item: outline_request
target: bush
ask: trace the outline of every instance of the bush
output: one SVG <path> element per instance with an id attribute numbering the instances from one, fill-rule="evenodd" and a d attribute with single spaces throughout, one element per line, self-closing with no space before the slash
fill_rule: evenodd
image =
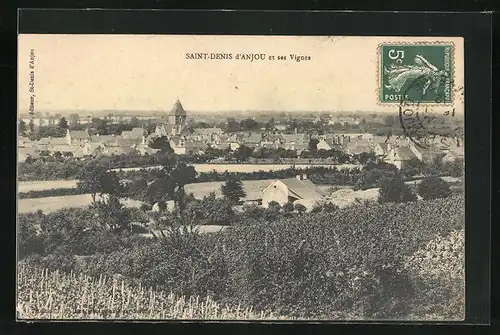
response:
<path id="1" fill-rule="evenodd" d="M 431 199 L 444 198 L 450 196 L 451 192 L 449 184 L 442 179 L 436 176 L 429 176 L 422 180 L 422 182 L 418 185 L 417 190 L 418 188 L 418 194 L 424 199 Z"/>
<path id="2" fill-rule="evenodd" d="M 58 189 L 37 190 L 33 190 L 26 192 L 20 192 L 18 195 L 18 199 L 33 198 L 53 197 L 60 196 L 76 195 L 85 194 L 85 190 L 77 188 L 56 188 Z"/>
<path id="3" fill-rule="evenodd" d="M 398 174 L 392 177 L 385 177 L 380 180 L 379 198 L 378 199 L 380 203 L 391 202 L 400 203 L 417 200 L 416 196 L 404 182 L 402 176 Z"/>
<path id="4" fill-rule="evenodd" d="M 152 206 L 149 204 L 143 203 L 145 204 L 141 204 L 140 206 L 140 210 L 145 212 L 150 211 L 152 210 Z"/>

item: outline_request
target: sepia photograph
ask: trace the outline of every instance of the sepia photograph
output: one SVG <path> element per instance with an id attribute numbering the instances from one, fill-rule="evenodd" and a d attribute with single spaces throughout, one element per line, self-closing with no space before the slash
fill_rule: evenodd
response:
<path id="1" fill-rule="evenodd" d="M 18 320 L 134 320 L 447 321 L 465 320 L 465 220 L 464 41 L 462 37 L 360 36 L 18 34 L 17 241 L 17 269 L 16 312 Z"/>

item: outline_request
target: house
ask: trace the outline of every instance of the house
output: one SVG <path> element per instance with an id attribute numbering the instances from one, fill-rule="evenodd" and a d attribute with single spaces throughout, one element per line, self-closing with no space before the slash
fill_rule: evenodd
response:
<path id="1" fill-rule="evenodd" d="M 304 135 L 306 134 L 300 134 L 294 133 L 296 134 L 281 134 L 282 140 L 283 138 L 284 143 L 291 143 L 295 144 L 307 142 L 307 140 Z"/>
<path id="2" fill-rule="evenodd" d="M 69 156 L 73 157 L 77 157 L 77 155 L 81 155 L 78 157 L 83 157 L 83 152 L 77 150 L 81 147 L 77 145 L 69 145 L 65 144 L 59 145 L 52 145 L 52 144 L 47 147 L 47 150 L 53 155 L 59 153 L 63 156 L 69 157 Z"/>
<path id="3" fill-rule="evenodd" d="M 262 191 L 262 206 L 266 208 L 268 207 L 270 202 L 274 201 L 279 203 L 280 205 L 284 205 L 287 203 L 292 203 L 298 200 L 307 199 L 313 201 L 321 201 L 326 195 L 304 175 L 294 178 L 280 179 L 274 181 Z"/>
<path id="4" fill-rule="evenodd" d="M 187 149 L 184 144 L 184 138 L 178 137 L 180 136 L 175 136 L 170 139 L 169 143 L 175 154 L 182 155 L 186 154 Z"/>
<path id="5" fill-rule="evenodd" d="M 212 148 L 220 150 L 228 150 L 230 146 L 228 143 L 213 143 L 209 146 Z"/>
<path id="6" fill-rule="evenodd" d="M 159 150 L 160 149 L 154 149 L 149 147 L 145 145 L 138 145 L 140 146 L 136 146 L 135 149 L 139 155 L 152 155 L 156 154 Z"/>
<path id="7" fill-rule="evenodd" d="M 426 164 L 429 164 L 433 162 L 437 157 L 442 156 L 443 156 L 443 153 L 437 150 L 428 149 L 418 146 L 413 143 L 411 143 L 409 147 L 415 156 L 422 162 Z"/>
<path id="8" fill-rule="evenodd" d="M 40 158 L 40 156 L 38 152 L 35 148 L 25 147 L 19 147 L 18 150 L 18 162 L 25 162 L 28 158 L 35 159 Z"/>
<path id="9" fill-rule="evenodd" d="M 82 152 L 83 152 L 83 156 L 92 156 L 94 157 L 98 155 L 105 147 L 106 146 L 100 143 L 95 143 L 91 142 L 93 143 L 86 143 L 81 146 Z"/>
<path id="10" fill-rule="evenodd" d="M 464 159 L 464 152 L 463 147 L 455 147 L 452 149 L 447 151 L 445 155 L 443 157 L 443 162 L 453 162 L 458 159 Z"/>
<path id="11" fill-rule="evenodd" d="M 322 139 L 317 144 L 317 150 L 330 150 L 332 149 L 332 145 L 331 144 L 326 141 L 328 140 Z"/>
<path id="12" fill-rule="evenodd" d="M 132 153 L 136 151 L 134 148 L 126 147 L 107 146 L 102 149 L 101 148 L 102 155 L 107 156 L 111 156 L 126 155 Z"/>
<path id="13" fill-rule="evenodd" d="M 344 148 L 345 152 L 351 155 L 358 155 L 362 153 L 372 153 L 372 149 L 371 142 L 367 140 L 358 139 L 347 143 Z"/>
<path id="14" fill-rule="evenodd" d="M 384 143 L 375 143 L 373 147 L 373 152 L 374 152 L 376 156 L 382 157 L 387 155 L 390 147 L 390 144 L 386 143 L 382 142 Z"/>
<path id="15" fill-rule="evenodd" d="M 238 142 L 229 142 L 229 147 L 231 151 L 235 151 L 239 149 L 240 145 Z"/>
<path id="16" fill-rule="evenodd" d="M 78 145 L 91 141 L 91 137 L 87 130 L 80 131 L 70 130 L 68 128 L 66 135 L 66 143 L 69 145 Z"/>
<path id="17" fill-rule="evenodd" d="M 193 136 L 195 141 L 204 141 L 206 140 L 214 142 L 215 141 L 220 141 L 223 130 L 220 128 L 196 128 L 193 131 L 192 137 Z"/>
<path id="18" fill-rule="evenodd" d="M 328 122 L 329 125 L 357 125 L 361 122 L 360 121 L 358 117 L 344 117 L 340 116 L 334 117 L 334 115 L 330 115 L 330 119 Z"/>
<path id="19" fill-rule="evenodd" d="M 141 127 L 135 127 L 130 131 L 123 131 L 121 134 L 121 135 L 124 139 L 141 140 L 141 142 L 144 138 L 145 132 L 143 128 Z"/>
<path id="20" fill-rule="evenodd" d="M 403 169 L 409 161 L 416 158 L 416 157 L 412 150 L 408 147 L 389 147 L 388 153 L 384 160 L 386 162 L 395 166 L 399 169 Z"/>

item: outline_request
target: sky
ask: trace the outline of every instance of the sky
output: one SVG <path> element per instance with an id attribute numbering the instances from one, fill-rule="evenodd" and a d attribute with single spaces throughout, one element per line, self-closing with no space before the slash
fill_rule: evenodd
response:
<path id="1" fill-rule="evenodd" d="M 178 97 L 186 110 L 204 112 L 259 110 L 257 111 L 382 111 L 397 112 L 397 106 L 384 107 L 377 104 L 378 71 L 377 47 L 379 43 L 393 41 L 413 41 L 411 37 L 253 36 L 134 35 L 18 35 L 18 62 L 19 112 L 26 112 L 30 104 L 30 96 L 34 94 L 35 111 L 54 111 L 64 115 L 77 110 L 98 111 L 102 110 L 157 111 L 170 110 Z M 456 46 L 455 57 L 456 85 L 463 85 L 463 40 L 459 38 L 431 38 L 454 42 Z M 186 59 L 186 53 L 232 53 L 233 60 Z M 267 60 L 235 60 L 238 53 L 264 53 Z M 31 48 L 34 52 L 34 93 L 29 92 L 30 82 L 29 67 Z M 291 54 L 307 56 L 311 59 L 297 62 L 289 58 Z M 277 60 L 277 56 L 286 56 L 287 60 Z M 463 105 L 457 102 L 458 113 Z M 421 42 L 430 38 L 417 38 Z M 276 60 L 269 60 L 268 56 L 274 56 Z"/>

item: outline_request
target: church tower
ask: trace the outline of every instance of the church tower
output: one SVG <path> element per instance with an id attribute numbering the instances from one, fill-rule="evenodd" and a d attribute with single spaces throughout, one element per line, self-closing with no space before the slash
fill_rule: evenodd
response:
<path id="1" fill-rule="evenodd" d="M 182 131 L 186 125 L 186 117 L 187 115 L 179 99 L 177 99 L 168 117 L 168 120 L 169 128 L 172 127 L 172 135 L 179 135 Z"/>

